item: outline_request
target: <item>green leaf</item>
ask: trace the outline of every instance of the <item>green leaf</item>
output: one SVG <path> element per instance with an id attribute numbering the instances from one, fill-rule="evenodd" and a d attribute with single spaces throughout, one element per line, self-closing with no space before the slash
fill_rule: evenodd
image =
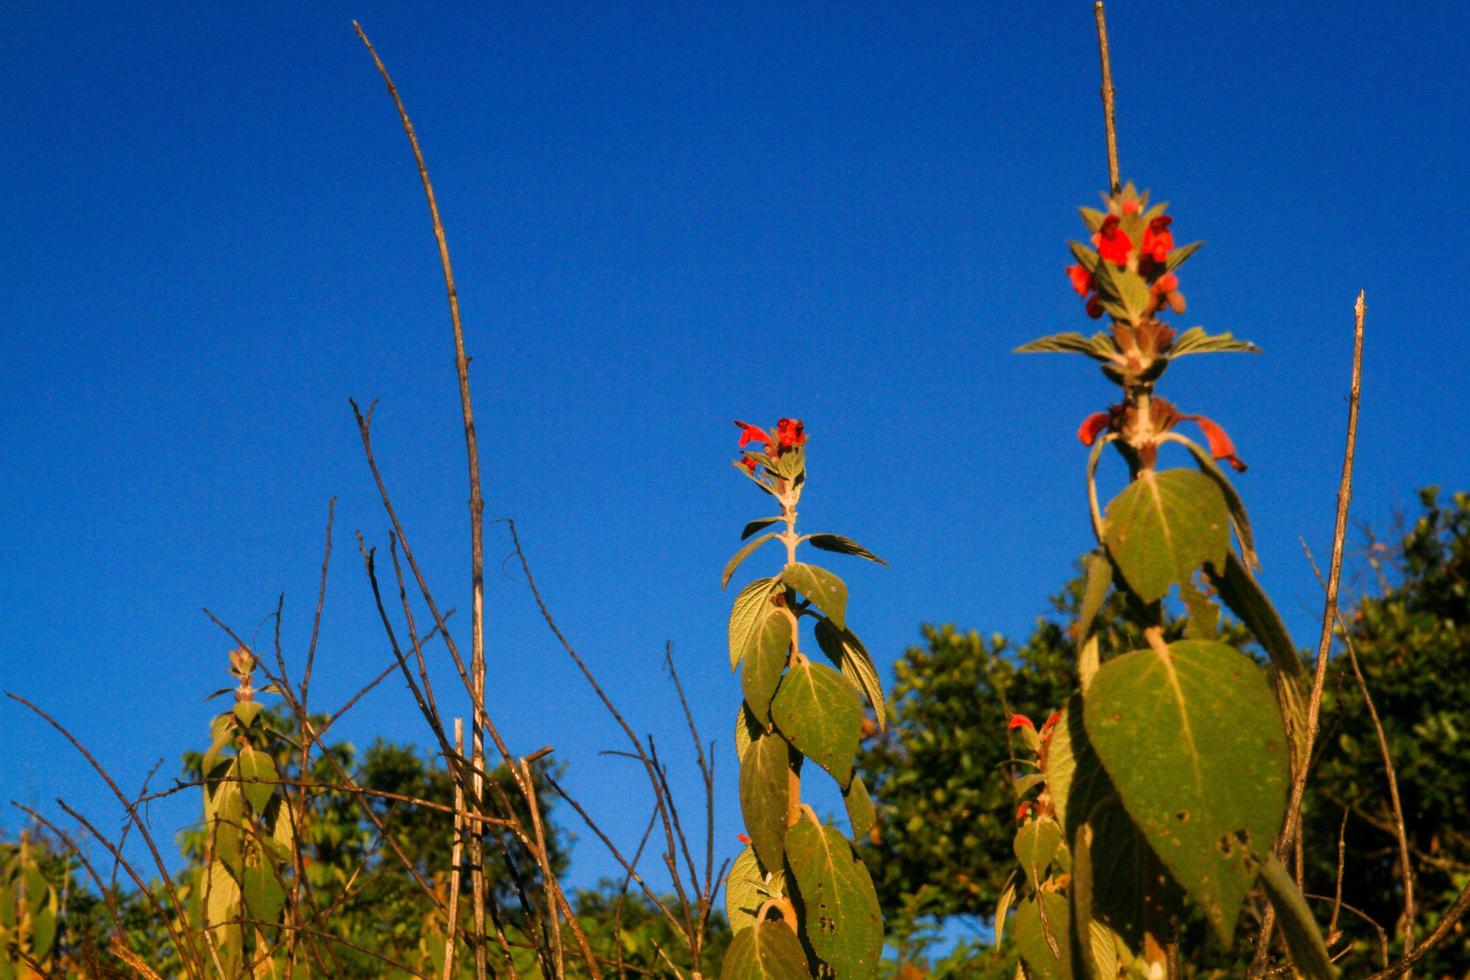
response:
<path id="1" fill-rule="evenodd" d="M 1099 353 L 1093 340 L 1077 332 L 1065 332 L 1039 338 L 1014 349 L 1012 353 L 1040 353 L 1044 352 L 1069 353 L 1078 353 L 1100 360 L 1108 360 L 1107 356 Z"/>
<path id="2" fill-rule="evenodd" d="M 1205 241 L 1196 241 L 1179 247 L 1173 250 L 1166 260 L 1165 271 L 1172 271 L 1184 262 L 1203 245 Z"/>
<path id="3" fill-rule="evenodd" d="M 1191 895 L 1224 944 L 1230 944 L 1241 905 L 1261 866 L 1255 853 L 1270 850 L 1284 817 L 1289 774 L 1286 735 L 1270 689 L 1256 664 L 1246 655 L 1220 642 L 1180 641 L 1164 651 L 1138 650 L 1112 659 L 1100 668 L 1084 701 L 1085 734 L 1108 772 L 1129 815 L 1179 884 Z"/>
<path id="4" fill-rule="evenodd" d="M 809 535 L 802 539 L 818 549 L 843 554 L 864 558 L 886 567 L 887 563 L 875 554 L 856 542 L 840 535 L 826 533 Z"/>
<path id="5" fill-rule="evenodd" d="M 1220 352 L 1261 353 L 1260 348 L 1250 342 L 1236 339 L 1228 332 L 1215 335 L 1207 334 L 1203 327 L 1196 326 L 1190 328 L 1175 338 L 1170 348 L 1168 357 L 1173 358 L 1195 354 Z"/>
<path id="6" fill-rule="evenodd" d="M 1126 314 L 1126 319 L 1134 323 L 1141 322 L 1152 306 L 1153 298 L 1148 285 L 1138 274 L 1122 269 L 1109 262 L 1099 264 L 1100 275 L 1098 277 L 1100 292 L 1105 291 L 1120 302 Z"/>
<path id="7" fill-rule="evenodd" d="M 241 784 L 234 781 L 238 774 L 238 764 L 232 764 L 225 780 L 216 786 L 212 801 L 206 797 L 206 818 L 209 822 L 207 827 L 216 857 L 232 872 L 238 872 L 243 858 L 244 810 L 244 797 L 241 791 Z"/>
<path id="8" fill-rule="evenodd" d="M 764 732 L 765 728 L 753 714 L 746 703 L 742 701 L 737 718 L 735 730 L 735 742 L 737 763 L 744 755 L 746 750 L 754 740 Z"/>
<path id="9" fill-rule="evenodd" d="M 1178 583 L 1179 594 L 1188 614 L 1185 635 L 1186 639 L 1207 640 L 1216 640 L 1220 609 L 1190 580 L 1185 580 Z"/>
<path id="10" fill-rule="evenodd" d="M 874 977 L 877 973 L 883 944 L 883 924 L 876 893 L 866 867 L 846 837 L 837 828 L 819 825 L 808 815 L 787 833 L 785 854 L 799 906 L 804 935 L 811 948 L 831 968 L 837 980 Z"/>
<path id="11" fill-rule="evenodd" d="M 1089 246 L 1075 240 L 1069 240 L 1068 247 L 1075 259 L 1090 272 L 1094 272 L 1100 257 L 1096 251 Z"/>
<path id="12" fill-rule="evenodd" d="M 876 826 L 877 820 L 876 812 L 868 791 L 861 777 L 855 774 L 843 794 L 845 806 L 851 829 L 851 836 L 856 841 L 868 836 Z"/>
<path id="13" fill-rule="evenodd" d="M 207 924 L 216 925 L 238 916 L 238 907 L 241 894 L 239 884 L 222 862 L 214 861 L 210 863 L 206 882 L 207 902 L 205 909 Z"/>
<path id="14" fill-rule="evenodd" d="M 808 600 L 839 627 L 845 627 L 845 612 L 847 601 L 847 589 L 842 580 L 826 569 L 803 563 L 792 563 L 785 567 L 780 577 L 783 582 Z"/>
<path id="15" fill-rule="evenodd" d="M 993 944 L 997 949 L 1001 947 L 1007 916 L 1017 894 L 1014 871 L 1012 872 L 998 900 L 992 921 L 993 925 Z"/>
<path id="16" fill-rule="evenodd" d="M 241 701 L 234 705 L 232 711 L 243 727 L 249 727 L 259 715 L 263 709 L 263 705 L 255 701 Z"/>
<path id="17" fill-rule="evenodd" d="M 1096 233 L 1099 229 L 1107 216 L 1104 212 L 1084 206 L 1079 208 L 1079 212 L 1089 232 Z"/>
<path id="18" fill-rule="evenodd" d="M 1083 644 L 1078 654 L 1077 671 L 1081 689 L 1085 694 L 1100 665 L 1100 652 L 1099 639 L 1097 635 L 1091 635 Z"/>
<path id="19" fill-rule="evenodd" d="M 857 751 L 862 721 L 862 705 L 857 689 L 837 672 L 821 664 L 804 661 L 792 666 L 787 672 L 771 704 L 771 715 L 777 727 L 796 749 L 825 769 L 842 786 L 846 786 L 852 771 L 852 763 Z"/>
<path id="20" fill-rule="evenodd" d="M 1108 505 L 1104 525 L 1104 543 L 1130 588 L 1143 603 L 1153 602 L 1166 594 L 1173 583 L 1187 580 L 1194 569 L 1207 562 L 1222 568 L 1229 549 L 1229 517 L 1223 496 L 1214 481 L 1195 470 L 1173 469 L 1162 472 L 1146 470 Z"/>
<path id="21" fill-rule="evenodd" d="M 741 540 L 744 540 L 761 530 L 783 519 L 778 516 L 758 519 L 752 521 L 746 524 L 741 534 Z"/>
<path id="22" fill-rule="evenodd" d="M 720 975 L 725 980 L 810 980 L 805 953 L 795 933 L 782 921 L 758 922 L 749 928 L 737 932 L 727 949 Z"/>
<path id="23" fill-rule="evenodd" d="M 819 646 L 832 662 L 837 665 L 844 676 L 859 687 L 873 708 L 880 730 L 886 727 L 886 702 L 880 676 L 871 656 L 862 643 L 850 630 L 839 628 L 823 617 L 816 624 L 815 633 Z"/>
<path id="24" fill-rule="evenodd" d="M 1033 888 L 1039 888 L 1046 875 L 1046 871 L 1062 846 L 1062 834 L 1060 826 L 1052 819 L 1040 818 L 1028 822 L 1017 832 L 1014 843 L 1014 851 Z"/>
<path id="25" fill-rule="evenodd" d="M 779 536 L 778 532 L 769 532 L 748 542 L 729 560 L 722 574 L 722 589 L 728 586 L 729 581 L 741 563 L 763 544 L 775 539 Z"/>
<path id="26" fill-rule="evenodd" d="M 746 701 L 757 720 L 764 724 L 770 721 L 770 703 L 777 689 L 787 662 L 792 640 L 791 619 L 785 610 L 773 608 L 766 616 L 757 634 L 755 643 L 744 661 L 742 673 L 742 688 Z"/>
<path id="27" fill-rule="evenodd" d="M 1085 581 L 1083 596 L 1077 622 L 1076 640 L 1079 644 L 1084 642 L 1091 632 L 1092 623 L 1106 598 L 1113 580 L 1113 566 L 1106 554 L 1096 551 L 1083 557 Z"/>
<path id="28" fill-rule="evenodd" d="M 246 747 L 241 747 L 236 768 L 236 774 L 242 781 L 241 790 L 245 798 L 257 814 L 262 814 L 277 788 L 269 782 L 260 782 L 251 780 L 261 780 L 274 781 L 280 779 L 272 758 L 265 753 Z"/>
<path id="29" fill-rule="evenodd" d="M 1071 980 L 1073 973 L 1072 969 L 1070 912 L 1066 898 L 1059 893 L 1048 891 L 1023 901 L 1018 905 L 1012 928 L 1020 954 L 1033 976 L 1050 980 Z"/>
<path id="30" fill-rule="evenodd" d="M 1291 961 L 1297 972 L 1310 980 L 1331 980 L 1336 974 L 1323 938 L 1302 894 L 1286 869 L 1274 855 L 1269 853 L 1261 871 L 1261 881 L 1268 898 L 1276 912 L 1278 921 L 1286 940 Z"/>
<path id="31" fill-rule="evenodd" d="M 785 589 L 781 582 L 773 578 L 762 578 L 751 582 L 741 590 L 734 602 L 729 623 L 729 646 L 732 672 L 736 669 L 755 641 L 757 632 L 769 608 L 773 597 Z"/>
<path id="32" fill-rule="evenodd" d="M 45 961 L 50 954 L 56 932 L 57 922 L 55 911 L 48 907 L 42 907 L 33 910 L 30 923 L 30 956 L 39 961 Z"/>
<path id="33" fill-rule="evenodd" d="M 779 870 L 767 874 L 762 868 L 753 848 L 747 847 L 734 859 L 727 876 L 725 890 L 725 907 L 731 930 L 737 932 L 755 923 L 757 912 L 767 899 L 783 895 L 783 872 Z"/>
<path id="34" fill-rule="evenodd" d="M 285 903 L 286 894 L 273 868 L 263 865 L 245 867 L 242 885 L 242 892 L 248 917 L 268 923 L 276 922 Z"/>
<path id="35" fill-rule="evenodd" d="M 1247 566 L 1259 568 L 1259 563 L 1254 548 L 1253 535 L 1243 501 L 1229 479 L 1206 450 L 1193 441 L 1177 434 L 1172 437 L 1186 446 L 1194 456 L 1201 472 L 1215 481 L 1225 499 Z"/>
<path id="36" fill-rule="evenodd" d="M 780 868 L 790 802 L 790 750 L 785 740 L 777 734 L 757 737 L 741 758 L 740 767 L 739 792 L 743 818 L 755 851 L 762 864 L 768 868 Z"/>

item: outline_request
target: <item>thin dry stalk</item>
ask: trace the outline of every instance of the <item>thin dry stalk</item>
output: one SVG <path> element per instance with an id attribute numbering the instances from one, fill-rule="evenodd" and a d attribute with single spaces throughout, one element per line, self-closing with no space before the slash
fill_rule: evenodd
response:
<path id="1" fill-rule="evenodd" d="M 463 825 L 460 814 L 464 807 L 463 783 L 455 779 L 454 800 L 455 812 L 453 824 L 453 842 L 451 850 L 449 908 L 447 915 L 446 941 L 442 976 L 443 980 L 449 980 L 452 975 L 457 938 L 459 896 L 461 884 L 462 830 Z M 455 751 L 463 755 L 463 720 L 456 717 L 453 721 Z"/>
<path id="2" fill-rule="evenodd" d="M 1094 8 L 1101 66 L 1101 99 L 1103 107 L 1109 171 L 1110 194 L 1118 194 L 1121 190 L 1121 181 L 1116 132 L 1115 93 L 1112 82 L 1109 49 L 1103 0 L 1096 0 Z"/>

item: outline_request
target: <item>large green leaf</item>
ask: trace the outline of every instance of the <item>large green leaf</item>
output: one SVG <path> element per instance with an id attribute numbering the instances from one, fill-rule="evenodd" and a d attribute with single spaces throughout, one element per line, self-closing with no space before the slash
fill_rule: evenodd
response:
<path id="1" fill-rule="evenodd" d="M 1031 976 L 1048 980 L 1070 980 L 1074 975 L 1072 968 L 1070 912 L 1067 899 L 1059 893 L 1048 891 L 1018 903 L 1011 929 L 1021 955 L 1030 971 Z"/>
<path id="2" fill-rule="evenodd" d="M 770 721 L 770 703 L 780 683 L 790 650 L 792 638 L 791 618 L 785 610 L 772 608 L 767 614 L 757 633 L 756 640 L 750 652 L 744 660 L 742 672 L 742 689 L 747 703 L 758 720 L 764 724 Z"/>
<path id="3" fill-rule="evenodd" d="M 1229 548 L 1229 516 L 1224 497 L 1215 482 L 1197 470 L 1173 469 L 1161 472 L 1146 470 L 1108 505 L 1104 525 L 1104 542 L 1130 588 L 1142 602 L 1151 602 L 1164 596 L 1174 582 L 1187 580 L 1194 569 L 1207 562 L 1222 568 Z"/>
<path id="4" fill-rule="evenodd" d="M 849 630 L 839 628 L 823 617 L 816 624 L 815 633 L 819 646 L 832 662 L 838 666 L 842 674 L 859 687 L 873 708 L 880 729 L 886 728 L 886 703 L 880 676 L 871 656 L 857 636 Z"/>
<path id="5" fill-rule="evenodd" d="M 762 545 L 778 537 L 778 532 L 768 532 L 748 542 L 734 554 L 727 564 L 722 574 L 722 589 L 728 585 L 729 581 L 741 563 Z"/>
<path id="6" fill-rule="evenodd" d="M 883 944 L 883 925 L 877 898 L 868 870 L 846 837 L 836 828 L 818 824 L 810 818 L 803 818 L 786 835 L 786 859 L 800 908 L 803 931 L 808 944 L 832 970 L 837 980 L 864 979 L 876 976 Z"/>
<path id="7" fill-rule="evenodd" d="M 245 868 L 242 883 L 242 891 L 248 917 L 266 923 L 276 922 L 284 905 L 286 896 L 285 891 L 273 868 L 267 865 L 257 864 Z"/>
<path id="8" fill-rule="evenodd" d="M 739 791 L 742 814 L 756 854 L 766 868 L 780 868 L 790 803 L 790 750 L 785 740 L 777 733 L 756 738 L 741 758 Z"/>
<path id="9" fill-rule="evenodd" d="M 755 924 L 736 933 L 727 950 L 720 975 L 725 980 L 810 980 L 805 953 L 797 936 L 784 922 L 768 921 Z"/>
<path id="10" fill-rule="evenodd" d="M 839 627 L 845 627 L 845 612 L 847 601 L 847 589 L 842 580 L 826 569 L 803 563 L 793 563 L 787 565 L 781 574 L 781 580 L 808 600 Z"/>
<path id="11" fill-rule="evenodd" d="M 1286 939 L 1292 964 L 1300 974 L 1312 980 L 1331 980 L 1336 974 L 1323 938 L 1302 894 L 1281 862 L 1272 854 L 1268 854 L 1261 873 L 1261 880 L 1269 900 L 1276 911 L 1282 932 Z"/>
<path id="12" fill-rule="evenodd" d="M 1289 774 L 1286 735 L 1270 689 L 1258 667 L 1247 655 L 1219 642 L 1182 640 L 1163 651 L 1139 650 L 1108 660 L 1095 676 L 1084 701 L 1085 732 L 1132 819 L 1169 871 L 1199 906 L 1224 943 L 1231 941 L 1241 904 L 1260 871 L 1259 854 L 1271 849 L 1284 815 Z M 1094 857 L 1098 881 L 1105 875 Z"/>
<path id="13" fill-rule="evenodd" d="M 1217 483 L 1226 501 L 1246 565 L 1253 568 L 1259 568 L 1259 562 L 1254 549 L 1253 534 L 1242 498 L 1229 479 L 1207 451 L 1192 440 L 1172 432 L 1171 439 L 1184 444 L 1195 458 L 1199 469 Z"/>
<path id="14" fill-rule="evenodd" d="M 821 550 L 864 558 L 887 567 L 887 562 L 860 544 L 841 535 L 824 533 L 809 535 L 804 540 Z"/>
<path id="15" fill-rule="evenodd" d="M 804 661 L 791 667 L 784 677 L 771 704 L 771 715 L 777 727 L 796 749 L 825 769 L 843 788 L 847 785 L 858 746 L 862 720 L 862 703 L 857 689 L 839 673 L 821 664 Z"/>
<path id="16" fill-rule="evenodd" d="M 751 582 L 741 590 L 734 602 L 729 623 L 729 645 L 732 671 L 736 669 L 743 658 L 747 654 L 774 596 L 784 590 L 783 584 L 775 578 L 762 578 Z"/>

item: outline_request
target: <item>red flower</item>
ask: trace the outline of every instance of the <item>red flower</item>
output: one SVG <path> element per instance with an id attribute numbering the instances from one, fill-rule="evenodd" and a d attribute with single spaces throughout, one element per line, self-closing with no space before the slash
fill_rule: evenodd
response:
<path id="1" fill-rule="evenodd" d="M 1166 261 L 1168 253 L 1174 248 L 1174 240 L 1169 227 L 1173 221 L 1171 216 L 1161 215 L 1151 220 L 1144 234 L 1141 249 L 1143 253 L 1149 255 L 1157 262 L 1162 263 Z"/>
<path id="2" fill-rule="evenodd" d="M 1086 314 L 1093 319 L 1097 319 L 1101 317 L 1105 311 L 1100 297 L 1094 295 L 1088 299 L 1086 306 Z"/>
<path id="3" fill-rule="evenodd" d="M 1008 730 L 1014 730 L 1020 728 L 1026 728 L 1035 730 L 1034 723 L 1026 716 L 1019 714 L 1013 714 L 1008 721 Z"/>
<path id="4" fill-rule="evenodd" d="M 1019 805 L 1016 811 L 1015 819 L 1019 823 L 1023 822 L 1035 805 L 1030 801 L 1022 801 Z"/>
<path id="5" fill-rule="evenodd" d="M 742 430 L 739 444 L 741 448 L 752 442 L 762 443 L 762 447 L 772 441 L 769 435 L 762 428 L 735 419 L 734 424 Z"/>
<path id="6" fill-rule="evenodd" d="M 1151 288 L 1152 292 L 1157 296 L 1165 296 L 1177 290 L 1179 286 L 1177 276 L 1173 273 L 1166 273 L 1155 281 Z"/>
<path id="7" fill-rule="evenodd" d="M 1108 427 L 1110 419 L 1109 412 L 1098 412 L 1090 415 L 1080 424 L 1077 434 L 1079 439 L 1085 446 L 1092 446 L 1101 432 Z"/>
<path id="8" fill-rule="evenodd" d="M 1092 240 L 1103 260 L 1122 266 L 1126 264 L 1132 249 L 1132 241 L 1119 227 L 1119 218 L 1113 214 L 1105 219 Z"/>
<path id="9" fill-rule="evenodd" d="M 777 438 L 779 445 L 782 449 L 803 445 L 807 439 L 802 421 L 786 418 L 778 420 L 777 431 Z"/>
<path id="10" fill-rule="evenodd" d="M 742 843 L 748 845 L 752 843 L 751 838 L 747 835 L 742 833 L 737 835 L 737 839 Z"/>
<path id="11" fill-rule="evenodd" d="M 1079 296 L 1086 296 L 1094 287 L 1093 276 L 1087 268 L 1079 263 L 1067 267 L 1066 271 L 1070 278 L 1073 287 Z"/>
<path id="12" fill-rule="evenodd" d="M 1181 417 L 1194 421 L 1205 435 L 1210 453 L 1216 459 L 1225 461 L 1237 472 L 1244 472 L 1247 468 L 1246 464 L 1238 458 L 1232 441 L 1223 428 L 1208 418 L 1198 415 L 1188 415 Z"/>
<path id="13" fill-rule="evenodd" d="M 746 456 L 737 461 L 737 465 L 746 467 L 749 473 L 753 476 L 758 465 L 757 461 L 750 456 Z"/>
<path id="14" fill-rule="evenodd" d="M 1132 215 L 1137 213 L 1141 207 L 1141 202 L 1136 199 L 1127 199 L 1122 202 L 1121 208 L 1124 215 Z"/>

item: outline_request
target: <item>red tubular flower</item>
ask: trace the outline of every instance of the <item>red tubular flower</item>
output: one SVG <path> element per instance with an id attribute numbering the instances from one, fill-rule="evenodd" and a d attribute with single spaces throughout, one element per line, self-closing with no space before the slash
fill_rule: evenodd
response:
<path id="1" fill-rule="evenodd" d="M 1237 472 L 1244 472 L 1247 468 L 1246 464 L 1238 458 L 1233 442 L 1223 428 L 1208 418 L 1198 415 L 1189 415 L 1181 417 L 1194 421 L 1205 435 L 1210 453 L 1216 459 L 1225 461 Z"/>
<path id="2" fill-rule="evenodd" d="M 1092 446 L 1101 432 L 1108 427 L 1110 419 L 1109 412 L 1098 412 L 1090 415 L 1080 424 L 1077 434 L 1079 439 L 1085 446 Z"/>
<path id="3" fill-rule="evenodd" d="M 803 445 L 807 438 L 804 432 L 804 426 L 802 421 L 788 418 L 778 420 L 777 431 L 777 439 L 779 446 L 783 449 Z"/>
<path id="4" fill-rule="evenodd" d="M 748 472 L 753 476 L 758 465 L 757 461 L 750 456 L 746 456 L 737 461 L 737 465 L 747 468 Z"/>
<path id="5" fill-rule="evenodd" d="M 1132 240 L 1119 227 L 1119 217 L 1111 215 L 1104 220 L 1097 233 L 1093 237 L 1093 242 L 1103 260 L 1115 263 L 1120 266 L 1126 265 L 1133 246 Z"/>
<path id="6" fill-rule="evenodd" d="M 1008 721 L 1008 730 L 1014 730 L 1020 728 L 1026 728 L 1035 730 L 1035 724 L 1027 717 L 1020 714 L 1013 714 Z"/>
<path id="7" fill-rule="evenodd" d="M 1157 296 L 1165 296 L 1177 290 L 1179 285 L 1177 277 L 1174 273 L 1166 273 L 1155 281 L 1151 288 L 1152 292 Z"/>
<path id="8" fill-rule="evenodd" d="M 1144 234 L 1141 247 L 1143 253 L 1151 256 L 1155 262 L 1164 263 L 1168 254 L 1174 247 L 1174 240 L 1169 227 L 1172 222 L 1172 216 L 1160 215 L 1151 220 Z"/>
<path id="9" fill-rule="evenodd" d="M 742 430 L 739 443 L 740 449 L 752 442 L 761 443 L 763 447 L 772 441 L 769 435 L 762 428 L 735 419 L 734 424 Z"/>
<path id="10" fill-rule="evenodd" d="M 1030 801 L 1022 801 L 1017 808 L 1015 818 L 1018 823 L 1024 822 L 1025 819 L 1034 807 L 1034 804 Z"/>
<path id="11" fill-rule="evenodd" d="M 742 843 L 746 845 L 750 845 L 752 841 L 748 835 L 742 833 L 737 835 L 737 839 Z"/>
<path id="12" fill-rule="evenodd" d="M 1132 215 L 1137 213 L 1141 207 L 1141 202 L 1136 199 L 1127 199 L 1122 202 L 1121 209 L 1124 215 Z"/>
<path id="13" fill-rule="evenodd" d="M 1073 287 L 1079 296 L 1085 296 L 1094 289 L 1093 277 L 1086 267 L 1080 264 L 1075 264 L 1067 267 L 1066 272 L 1070 278 Z"/>

